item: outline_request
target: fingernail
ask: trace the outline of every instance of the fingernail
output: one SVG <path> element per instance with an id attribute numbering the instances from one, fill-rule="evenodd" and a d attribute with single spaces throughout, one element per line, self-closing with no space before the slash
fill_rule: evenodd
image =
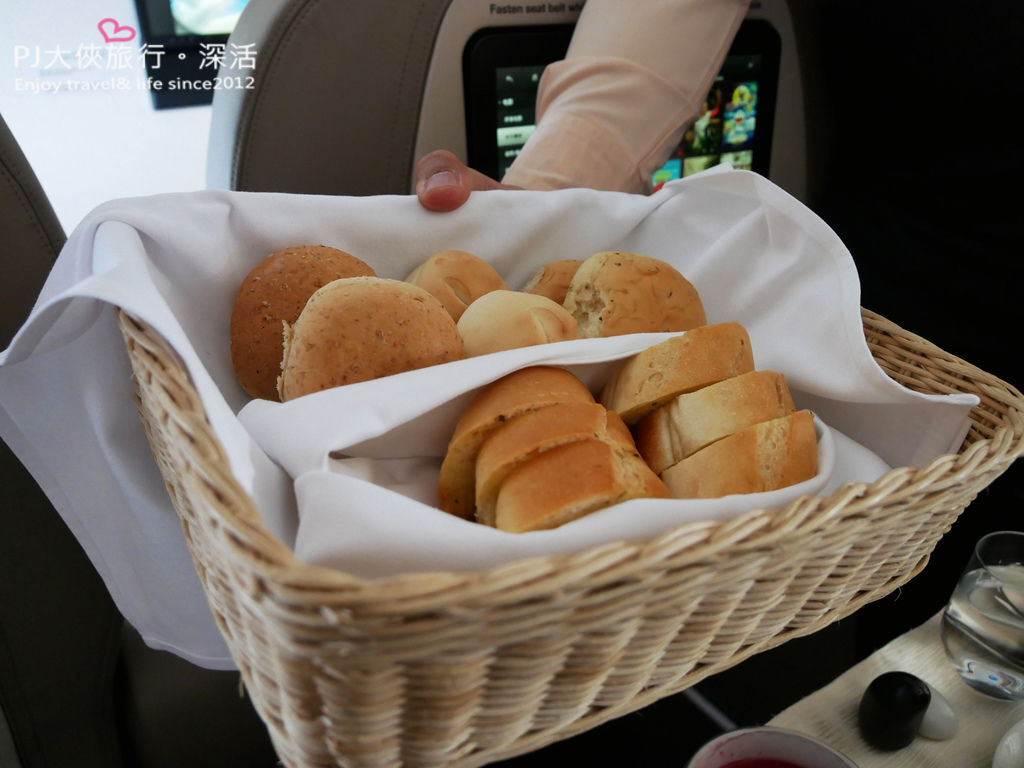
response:
<path id="1" fill-rule="evenodd" d="M 450 186 L 458 186 L 459 182 L 459 177 L 456 172 L 449 170 L 443 170 L 433 174 L 426 179 L 424 186 L 426 190 L 431 190 L 439 187 Z"/>

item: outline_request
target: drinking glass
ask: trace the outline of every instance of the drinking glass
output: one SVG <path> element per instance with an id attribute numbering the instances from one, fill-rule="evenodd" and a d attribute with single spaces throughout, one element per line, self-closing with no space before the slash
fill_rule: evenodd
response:
<path id="1" fill-rule="evenodd" d="M 947 654 L 963 680 L 974 689 L 993 697 L 1010 700 L 1024 699 L 1024 532 L 1002 531 L 988 534 L 979 540 L 943 614 L 941 625 L 941 636 Z"/>

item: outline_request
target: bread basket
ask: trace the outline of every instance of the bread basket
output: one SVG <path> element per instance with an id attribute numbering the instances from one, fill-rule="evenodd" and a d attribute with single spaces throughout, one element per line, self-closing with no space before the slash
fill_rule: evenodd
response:
<path id="1" fill-rule="evenodd" d="M 727 522 L 688 522 L 650 540 L 615 542 L 568 557 L 528 559 L 480 573 L 425 573 L 371 581 L 303 563 L 264 527 L 253 502 L 232 475 L 225 455 L 180 360 L 159 335 L 124 311 L 118 316 L 132 364 L 142 421 L 182 526 L 209 604 L 284 765 L 293 766 L 476 766 L 534 750 L 650 704 L 791 638 L 814 632 L 897 588 L 923 569 L 934 546 L 969 502 L 1024 450 L 1024 399 L 1016 389 L 866 310 L 861 313 L 871 354 L 886 373 L 908 388 L 928 393 L 972 392 L 981 397 L 961 450 L 920 467 L 896 468 L 871 484 L 847 484 L 827 498 L 800 498 L 784 508 L 753 510 Z"/>

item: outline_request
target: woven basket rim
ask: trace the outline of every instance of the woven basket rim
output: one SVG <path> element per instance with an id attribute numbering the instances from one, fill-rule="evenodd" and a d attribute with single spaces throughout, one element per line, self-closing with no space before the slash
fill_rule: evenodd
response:
<path id="1" fill-rule="evenodd" d="M 723 550 L 768 548 L 796 532 L 805 533 L 844 513 L 863 514 L 863 500 L 872 491 L 886 496 L 913 485 L 925 488 L 937 475 L 980 471 L 981 467 L 1004 464 L 999 473 L 1024 452 L 1024 396 L 1013 386 L 862 307 L 864 322 L 882 326 L 888 335 L 912 340 L 937 358 L 964 368 L 1016 405 L 1011 424 L 997 427 L 992 437 L 965 441 L 959 452 L 941 455 L 922 467 L 895 467 L 872 483 L 846 483 L 827 496 L 802 496 L 781 507 L 754 508 L 725 520 L 683 522 L 649 538 L 619 540 L 596 545 L 571 554 L 531 556 L 477 571 L 418 571 L 380 577 L 357 576 L 335 568 L 306 563 L 266 528 L 255 504 L 231 473 L 229 463 L 179 357 L 150 326 L 118 308 L 119 322 L 126 337 L 142 344 L 150 354 L 165 358 L 164 364 L 177 369 L 172 371 L 191 392 L 179 415 L 197 432 L 207 434 L 214 452 L 209 465 L 201 468 L 215 477 L 219 487 L 230 488 L 237 496 L 226 503 L 223 498 L 212 499 L 210 506 L 224 525 L 231 551 L 260 577 L 274 583 L 276 591 L 295 589 L 307 603 L 318 595 L 333 605 L 359 606 L 361 610 L 376 608 L 383 614 L 405 614 L 411 602 L 426 610 L 451 603 L 456 596 L 462 603 L 486 599 L 488 604 L 519 601 L 523 589 L 571 576 L 576 584 L 581 577 L 612 581 L 620 568 L 637 569 L 638 560 L 646 559 L 652 569 L 670 559 L 674 567 L 704 561 Z"/>

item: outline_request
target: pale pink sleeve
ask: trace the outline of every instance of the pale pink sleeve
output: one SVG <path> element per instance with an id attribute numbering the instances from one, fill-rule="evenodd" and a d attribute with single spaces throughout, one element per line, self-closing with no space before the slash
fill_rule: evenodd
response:
<path id="1" fill-rule="evenodd" d="M 747 0 L 588 0 L 575 30 L 566 58 L 549 66 L 542 75 L 537 102 L 537 127 L 502 181 L 532 190 L 583 187 L 634 192 L 650 192 L 652 176 L 679 142 L 685 126 L 695 118 L 747 10 Z"/>

